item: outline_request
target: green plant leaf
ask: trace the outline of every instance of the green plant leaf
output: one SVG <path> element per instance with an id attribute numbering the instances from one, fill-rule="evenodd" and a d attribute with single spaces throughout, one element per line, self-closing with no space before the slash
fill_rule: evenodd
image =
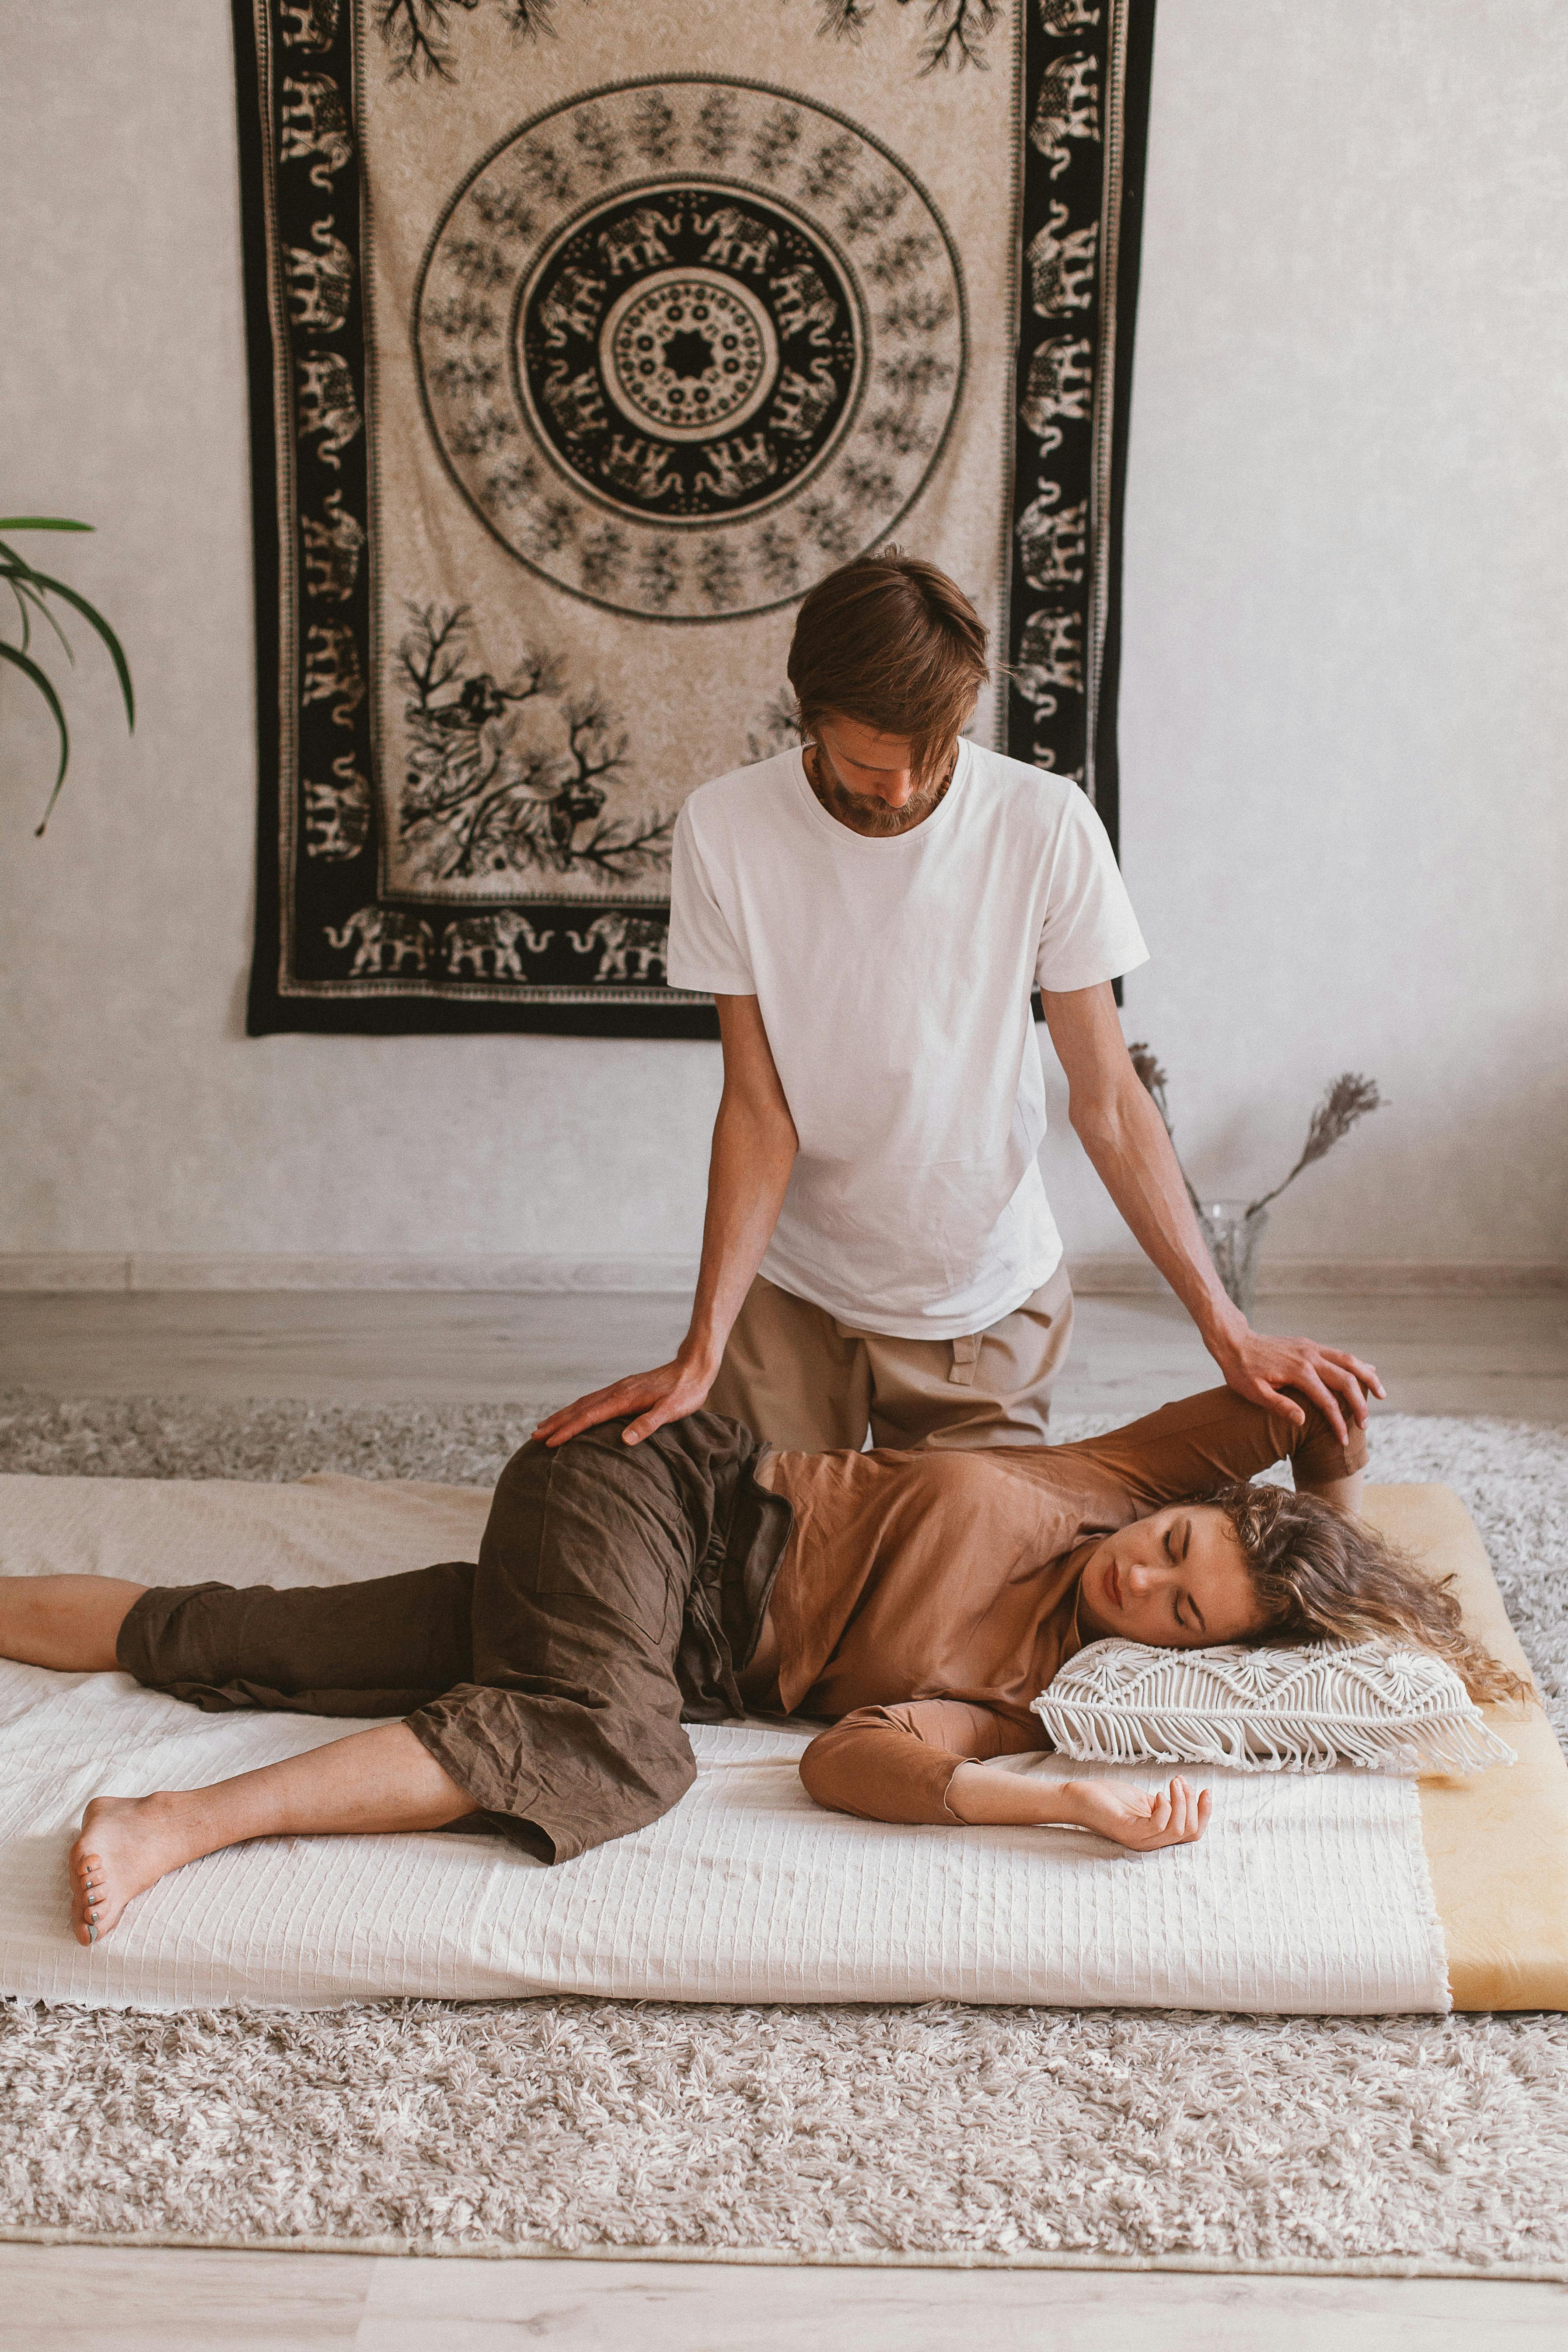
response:
<path id="1" fill-rule="evenodd" d="M 3 567 L 6 576 L 23 579 L 31 579 L 37 576 L 32 566 L 27 561 L 0 541 L 0 559 L 4 559 Z"/>
<path id="2" fill-rule="evenodd" d="M 29 642 L 29 605 L 33 606 L 52 628 L 71 666 L 75 667 L 74 651 L 37 586 L 38 576 L 30 572 L 24 576 L 9 576 L 8 583 L 23 611 L 24 620 L 23 649 L 26 651 Z"/>
<path id="3" fill-rule="evenodd" d="M 92 532 L 97 527 L 77 521 L 59 518 L 13 517 L 0 519 L 0 530 L 37 530 L 78 532 Z"/>
<path id="4" fill-rule="evenodd" d="M 105 645 L 114 664 L 127 711 L 129 728 L 133 731 L 135 719 L 133 689 L 128 662 L 120 641 L 111 627 L 91 604 L 66 583 L 39 573 L 34 573 L 32 585 L 62 596 L 92 626 Z"/>
<path id="5" fill-rule="evenodd" d="M 60 740 L 60 762 L 51 794 L 43 817 L 36 830 L 36 836 L 43 834 L 63 783 L 68 761 L 69 745 L 66 718 L 57 692 L 45 672 L 26 654 L 0 639 L 0 657 L 21 670 L 37 687 L 54 717 Z"/>

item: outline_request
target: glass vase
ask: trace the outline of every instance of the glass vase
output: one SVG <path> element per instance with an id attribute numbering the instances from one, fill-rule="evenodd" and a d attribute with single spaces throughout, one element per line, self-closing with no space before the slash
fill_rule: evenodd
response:
<path id="1" fill-rule="evenodd" d="M 1208 1250 L 1227 1297 L 1250 1319 L 1256 1294 L 1258 1247 L 1268 1220 L 1267 1209 L 1249 1210 L 1245 1200 L 1202 1201 L 1199 1205 L 1199 1221 Z"/>

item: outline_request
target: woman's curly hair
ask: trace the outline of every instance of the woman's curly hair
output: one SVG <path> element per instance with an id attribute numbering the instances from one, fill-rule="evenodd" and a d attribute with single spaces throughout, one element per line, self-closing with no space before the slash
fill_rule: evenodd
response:
<path id="1" fill-rule="evenodd" d="M 1349 1643 L 1378 1638 L 1413 1643 L 1441 1656 L 1456 1669 L 1477 1702 L 1533 1699 L 1532 1686 L 1464 1633 L 1453 1576 L 1430 1577 L 1410 1556 L 1361 1519 L 1319 1497 L 1268 1485 L 1226 1484 L 1206 1498 L 1222 1511 L 1238 1539 L 1268 1623 L 1256 1643 L 1277 1647 L 1321 1641 Z"/>

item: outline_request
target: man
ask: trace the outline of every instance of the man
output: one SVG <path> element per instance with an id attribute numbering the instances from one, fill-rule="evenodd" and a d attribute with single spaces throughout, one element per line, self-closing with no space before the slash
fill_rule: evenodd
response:
<path id="1" fill-rule="evenodd" d="M 690 1326 L 674 1360 L 577 1400 L 539 1426 L 549 1445 L 620 1416 L 628 1444 L 708 1404 L 783 1449 L 899 1448 L 1041 1444 L 1072 1320 L 1071 1291 L 1036 1157 L 1047 1126 L 1043 1078 L 1027 1006 L 1035 986 L 1068 1084 L 1070 1121 L 1128 1226 L 1190 1312 L 1229 1386 L 1248 1401 L 1300 1422 L 1296 1392 L 1319 1405 L 1341 1440 L 1382 1389 L 1373 1368 L 1338 1349 L 1254 1333 L 1223 1292 L 1203 1242 L 1167 1134 L 1128 1059 L 1110 983 L 1147 954 L 1100 821 L 1074 783 L 985 750 L 962 737 L 987 674 L 984 627 L 962 591 L 933 566 L 890 549 L 833 572 L 803 600 L 788 662 L 805 745 L 707 784 L 688 800 L 675 834 L 668 975 L 672 984 L 714 994 L 722 1038 L 724 1090 L 715 1126 L 700 1268 Z"/>

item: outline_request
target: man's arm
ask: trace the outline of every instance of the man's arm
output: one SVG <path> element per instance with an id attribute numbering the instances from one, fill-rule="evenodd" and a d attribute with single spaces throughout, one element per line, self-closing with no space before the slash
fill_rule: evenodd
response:
<path id="1" fill-rule="evenodd" d="M 1304 1420 L 1302 1406 L 1286 1389 L 1299 1390 L 1319 1405 L 1342 1442 L 1347 1434 L 1342 1397 L 1357 1423 L 1366 1421 L 1365 1389 L 1381 1398 L 1385 1394 L 1373 1365 L 1306 1339 L 1279 1339 L 1255 1333 L 1224 1291 L 1204 1243 L 1169 1137 L 1128 1055 L 1110 986 L 1108 982 L 1088 989 L 1042 994 L 1047 1024 L 1068 1082 L 1070 1122 L 1111 1197 L 1137 1241 L 1186 1307 L 1229 1386 L 1239 1394 L 1299 1423 Z"/>
<path id="2" fill-rule="evenodd" d="M 718 996 L 716 1000 L 722 1044 L 724 1082 L 714 1129 L 701 1258 L 690 1324 L 675 1360 L 650 1371 L 627 1377 L 557 1411 L 539 1425 L 535 1434 L 554 1446 L 598 1423 L 628 1414 L 637 1416 L 623 1434 L 632 1444 L 702 1406 L 716 1375 L 729 1334 L 772 1235 L 798 1147 L 795 1129 L 780 1083 L 756 996 Z"/>

